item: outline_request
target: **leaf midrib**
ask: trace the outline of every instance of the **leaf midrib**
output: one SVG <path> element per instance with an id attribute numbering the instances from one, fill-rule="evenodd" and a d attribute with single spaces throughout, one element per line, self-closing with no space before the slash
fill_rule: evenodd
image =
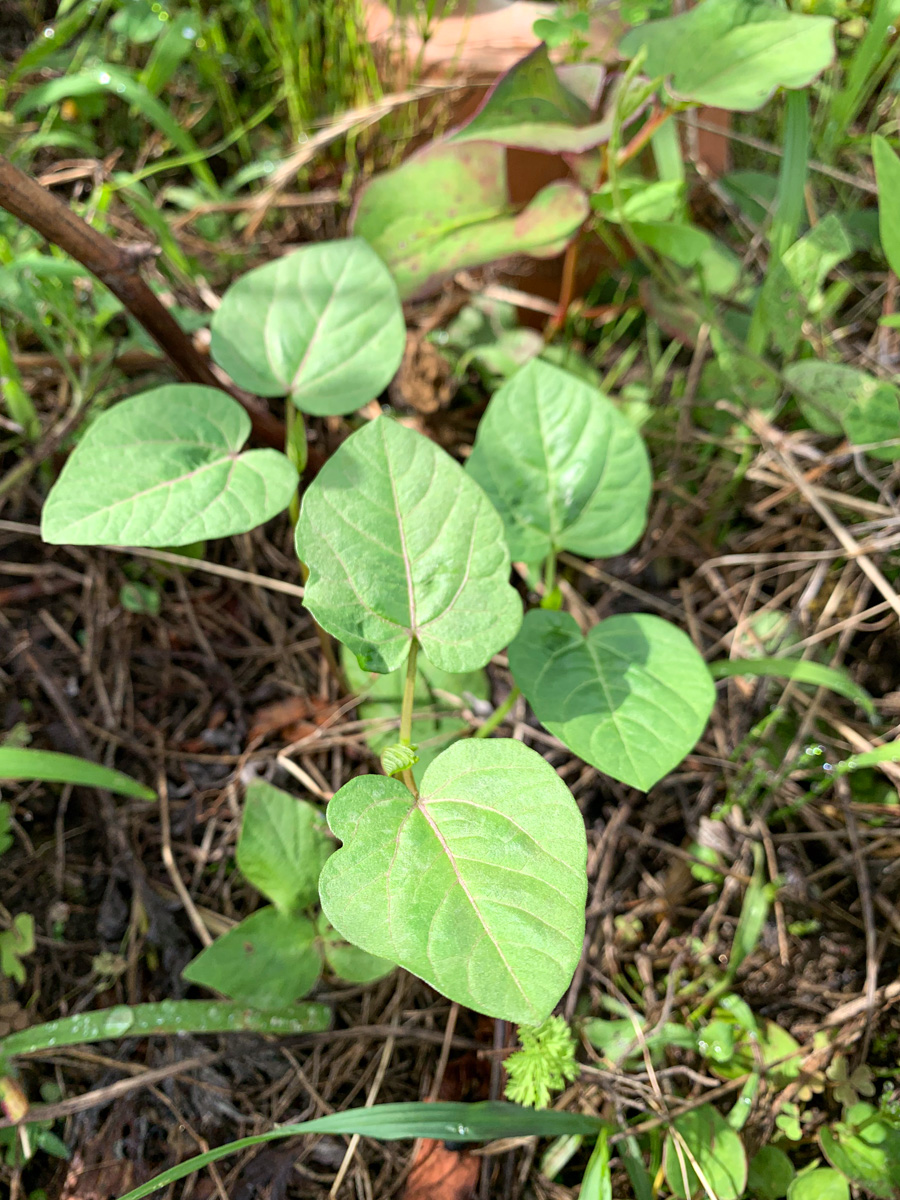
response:
<path id="1" fill-rule="evenodd" d="M 122 499 L 96 508 L 90 513 L 76 520 L 75 524 L 94 519 L 102 514 L 108 514 L 125 505 L 133 504 L 162 489 L 169 489 L 193 479 L 204 472 L 220 467 L 230 459 L 232 460 L 228 476 L 220 494 L 225 494 L 234 470 L 243 457 L 233 452 L 182 475 L 157 483 L 137 493 L 133 493 Z"/>
<path id="2" fill-rule="evenodd" d="M 416 806 L 425 819 L 447 858 L 457 882 L 471 907 L 486 936 L 493 946 L 507 973 L 522 997 L 529 1010 L 532 1006 L 525 991 L 484 918 L 477 903 L 457 866 L 456 858 L 437 824 L 427 808 L 427 802 L 420 799 Z"/>

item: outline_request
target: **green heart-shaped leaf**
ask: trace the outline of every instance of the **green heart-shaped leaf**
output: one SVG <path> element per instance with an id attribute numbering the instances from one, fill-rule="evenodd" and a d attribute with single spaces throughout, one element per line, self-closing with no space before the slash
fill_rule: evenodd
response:
<path id="1" fill-rule="evenodd" d="M 333 972 L 339 978 L 350 983 L 368 983 L 384 977 L 396 969 L 394 963 L 371 954 L 349 943 L 320 915 L 317 925 L 326 961 Z"/>
<path id="2" fill-rule="evenodd" d="M 426 770 L 418 800 L 397 780 L 378 776 L 356 777 L 340 790 L 328 806 L 328 823 L 344 844 L 326 863 L 320 879 L 321 903 L 328 920 L 346 939 L 375 955 L 387 958 L 426 980 L 451 999 L 494 1017 L 538 1025 L 551 1011 L 570 980 L 581 954 L 584 926 L 586 843 L 583 820 L 567 787 L 543 758 L 516 740 L 498 739 L 455 743 Z"/>
<path id="3" fill-rule="evenodd" d="M 515 679 L 542 724 L 584 760 L 617 780 L 646 791 L 681 761 L 701 736 L 715 700 L 714 683 L 702 658 L 684 632 L 660 618 L 645 614 L 615 615 L 597 624 L 584 638 L 572 616 L 566 613 L 535 609 L 526 615 L 520 634 L 509 648 L 509 665 Z"/>
<path id="4" fill-rule="evenodd" d="M 244 1003 L 263 1010 L 284 1009 L 309 993 L 319 977 L 322 962 L 313 922 L 307 918 L 287 914 L 268 906 L 251 915 L 204 950 L 183 971 L 183 977 L 190 982 L 215 990 L 239 1003 Z"/>
<path id="5" fill-rule="evenodd" d="M 254 780 L 247 788 L 242 826 L 236 852 L 237 863 L 243 876 L 285 913 L 312 906 L 318 897 L 318 878 L 321 867 L 335 847 L 323 816 L 313 805 L 298 799 L 262 780 Z"/>
<path id="6" fill-rule="evenodd" d="M 771 3 L 736 3 L 732 0 L 707 0 L 674 17 L 648 22 L 630 31 L 619 44 L 620 54 L 633 58 L 642 47 L 647 50 L 642 72 L 651 77 L 669 76 L 672 93 L 679 98 L 736 111 L 752 111 L 761 107 L 779 87 L 800 88 L 807 86 L 834 60 L 833 18 L 791 12 Z"/>
<path id="7" fill-rule="evenodd" d="M 248 531 L 286 509 L 298 485 L 298 473 L 283 453 L 270 449 L 241 450 L 250 433 L 250 420 L 242 406 L 218 389 L 194 385 L 168 385 L 122 401 L 96 419 L 73 452 L 44 504 L 41 529 L 43 540 L 51 544 L 108 545 L 158 547 L 181 545 Z"/>
<path id="8" fill-rule="evenodd" d="M 239 385 L 262 396 L 289 395 L 299 410 L 316 415 L 348 414 L 379 395 L 399 368 L 406 342 L 405 325 L 397 289 L 388 269 L 366 242 L 357 238 L 312 244 L 243 275 L 226 292 L 212 322 L 211 355 Z"/>
<path id="9" fill-rule="evenodd" d="M 567 87 L 551 62 L 546 45 L 540 45 L 517 63 L 493 85 L 476 113 L 446 140 L 452 143 L 475 141 L 497 142 L 503 145 L 553 153 L 581 153 L 609 140 L 613 124 L 611 116 L 599 121 L 591 121 L 591 106 Z M 602 68 L 597 64 L 585 64 L 593 73 L 592 99 L 596 99 L 602 77 Z"/>
<path id="10" fill-rule="evenodd" d="M 411 157 L 398 168 L 376 176 L 362 193 L 354 217 L 353 232 L 367 240 L 392 271 L 402 298 L 412 296 L 465 267 L 479 265 L 514 254 L 549 256 L 559 253 L 590 213 L 587 195 L 570 181 L 558 180 L 541 189 L 522 211 L 516 211 L 508 193 L 505 146 L 484 141 L 459 144 L 436 141 Z"/>
<path id="11" fill-rule="evenodd" d="M 604 395 L 568 372 L 536 359 L 521 369 L 494 394 L 481 421 L 466 471 L 481 485 L 502 516 L 512 557 L 517 561 L 535 561 L 562 549 L 592 557 L 605 557 L 630 549 L 644 528 L 651 487 L 651 473 L 647 454 L 640 436 Z"/>
<path id="12" fill-rule="evenodd" d="M 847 1177 L 832 1168 L 813 1167 L 807 1168 L 793 1179 L 787 1191 L 787 1200 L 850 1200 L 850 1186 Z M 763 1193 L 759 1193 L 763 1200 L 767 1200 Z"/>
<path id="13" fill-rule="evenodd" d="M 352 435 L 329 460 L 305 494 L 296 531 L 297 553 L 310 569 L 304 600 L 320 625 L 349 647 L 367 669 L 387 673 L 405 662 L 412 639 L 416 637 L 429 660 L 443 670 L 455 672 L 479 669 L 514 636 L 521 622 L 521 600 L 508 581 L 510 565 L 501 520 L 483 491 L 449 455 L 425 437 L 381 416 Z"/>

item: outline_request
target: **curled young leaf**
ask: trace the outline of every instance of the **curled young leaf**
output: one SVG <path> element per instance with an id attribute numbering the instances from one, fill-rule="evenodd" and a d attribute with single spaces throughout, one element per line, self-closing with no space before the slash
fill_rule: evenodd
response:
<path id="1" fill-rule="evenodd" d="M 405 662 L 412 639 L 416 638 L 431 663 L 449 672 L 469 671 L 482 667 L 513 638 L 521 622 L 521 599 L 508 582 L 510 563 L 500 518 L 483 492 L 451 457 L 426 437 L 381 416 L 352 435 L 329 460 L 305 494 L 296 533 L 297 553 L 310 569 L 304 601 L 320 625 L 349 647 L 367 669 L 387 673 Z"/>
<path id="2" fill-rule="evenodd" d="M 386 775 L 391 776 L 399 774 L 406 770 L 411 768 L 418 762 L 417 747 L 410 745 L 404 745 L 400 743 L 392 743 L 384 748 L 381 753 L 380 758 L 382 769 Z"/>
<path id="3" fill-rule="evenodd" d="M 357 777 L 344 786 L 328 805 L 330 828 L 345 844 L 324 864 L 319 891 L 325 916 L 345 938 L 370 953 L 387 958 L 426 980 L 447 996 L 480 1012 L 521 1023 L 538 1024 L 549 1014 L 569 982 L 581 953 L 584 926 L 586 843 L 583 820 L 570 793 L 551 766 L 534 751 L 513 739 L 457 742 L 432 763 L 424 774 L 418 800 L 399 781 L 379 776 Z"/>
<path id="4" fill-rule="evenodd" d="M 198 385 L 166 385 L 120 402 L 95 420 L 70 456 L 43 508 L 41 530 L 44 541 L 55 544 L 167 547 L 246 532 L 285 510 L 297 488 L 298 474 L 285 455 L 269 448 L 240 452 L 250 433 L 250 420 L 243 408 L 223 391 Z"/>
<path id="5" fill-rule="evenodd" d="M 490 694 L 490 685 L 484 669 L 461 673 L 448 673 L 436 667 L 420 652 L 418 656 L 410 738 L 416 749 L 416 761 L 410 766 L 417 784 L 429 764 L 456 739 L 469 731 L 469 724 L 460 714 L 461 710 L 478 701 L 488 701 Z M 360 699 L 357 709 L 359 719 L 367 723 L 363 735 L 374 754 L 379 755 L 396 740 L 406 676 L 405 666 L 387 674 L 372 673 L 361 668 L 356 657 L 345 646 L 340 661 L 350 688 Z"/>
<path id="6" fill-rule="evenodd" d="M 605 557 L 630 549 L 643 530 L 651 487 L 649 459 L 640 436 L 604 395 L 569 372 L 535 359 L 520 370 L 494 394 L 481 421 L 466 472 L 482 486 L 502 517 L 512 557 L 518 561 L 536 561 L 562 549 L 592 557 Z"/>

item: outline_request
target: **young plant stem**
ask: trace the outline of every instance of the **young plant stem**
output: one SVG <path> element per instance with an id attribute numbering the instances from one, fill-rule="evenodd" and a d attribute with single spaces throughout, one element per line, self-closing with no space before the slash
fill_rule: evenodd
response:
<path id="1" fill-rule="evenodd" d="M 657 106 L 637 134 L 623 147 L 617 150 L 615 161 L 615 166 L 622 166 L 641 152 L 651 139 L 656 131 L 673 115 L 673 110 Z"/>
<path id="2" fill-rule="evenodd" d="M 301 478 L 306 466 L 308 457 L 308 447 L 305 424 L 302 414 L 289 399 L 285 407 L 285 453 L 296 468 Z M 292 526 L 296 526 L 299 519 L 300 505 L 299 491 L 296 491 L 292 499 L 289 508 L 289 515 Z"/>
<path id="3" fill-rule="evenodd" d="M 123 247 L 88 224 L 57 197 L 0 155 L 0 206 L 66 252 L 106 285 L 157 343 L 184 380 L 228 391 L 248 411 L 257 439 L 267 445 L 281 447 L 284 439 L 282 425 L 257 398 L 224 384 L 213 371 L 210 364 L 140 276 L 139 266 L 146 253 L 145 247 Z"/>
<path id="4" fill-rule="evenodd" d="M 566 250 L 563 267 L 559 299 L 556 312 L 548 323 L 544 341 L 549 341 L 562 329 L 565 324 L 574 294 L 578 250 L 577 233 L 575 239 L 570 242 Z"/>
<path id="5" fill-rule="evenodd" d="M 544 564 L 543 581 L 544 599 L 550 596 L 556 586 L 557 557 L 555 552 L 551 552 L 547 557 Z"/>
<path id="6" fill-rule="evenodd" d="M 521 694 L 519 687 L 514 685 L 507 697 L 475 731 L 472 736 L 476 738 L 487 738 L 502 724 L 514 706 L 516 701 Z"/>
<path id="7" fill-rule="evenodd" d="M 402 701 L 399 734 L 399 741 L 401 745 L 408 747 L 412 745 L 412 721 L 414 706 L 417 671 L 418 642 L 414 637 L 411 642 L 408 656 Z M 401 773 L 401 779 L 414 796 L 419 797 L 411 769 L 408 768 Z"/>

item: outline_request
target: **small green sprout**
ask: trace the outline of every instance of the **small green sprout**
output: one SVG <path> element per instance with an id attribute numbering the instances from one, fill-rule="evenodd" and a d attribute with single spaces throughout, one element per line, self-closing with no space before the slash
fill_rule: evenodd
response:
<path id="1" fill-rule="evenodd" d="M 567 1024 L 562 1017 L 550 1016 L 539 1027 L 519 1026 L 519 1037 L 521 1049 L 513 1053 L 505 1062 L 508 1078 L 505 1093 L 507 1099 L 527 1107 L 544 1108 L 549 1106 L 552 1092 L 563 1089 L 566 1082 L 574 1080 L 579 1072 L 575 1057 L 575 1041 Z"/>

